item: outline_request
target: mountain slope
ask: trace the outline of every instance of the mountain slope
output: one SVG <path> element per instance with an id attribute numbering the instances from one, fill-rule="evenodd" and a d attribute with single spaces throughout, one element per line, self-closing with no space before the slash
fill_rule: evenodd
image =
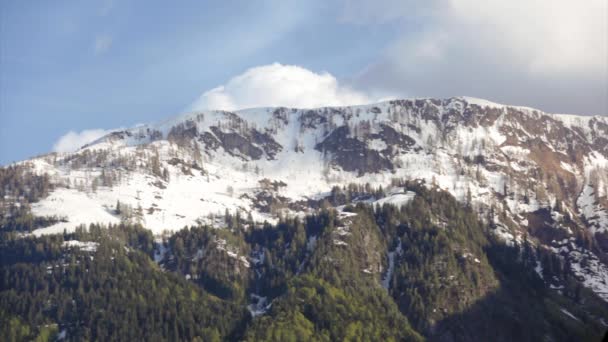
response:
<path id="1" fill-rule="evenodd" d="M 161 123 L 113 133 L 72 154 L 54 154 L 31 160 L 37 172 L 47 172 L 59 183 L 70 185 L 72 191 L 63 190 L 49 201 L 60 198 L 66 206 L 85 199 L 81 193 L 109 207 L 121 199 L 135 207 L 139 204 L 145 209 L 159 207 L 143 214 L 146 225 L 157 232 L 167 229 L 175 229 L 192 222 L 199 217 L 179 218 L 167 203 L 182 199 L 180 204 L 197 207 L 191 202 L 204 201 L 204 213 L 223 213 L 224 209 L 254 209 L 251 201 L 240 197 L 260 187 L 259 181 L 265 178 L 286 183 L 280 194 L 293 201 L 318 196 L 336 184 L 345 184 L 352 181 L 388 184 L 391 178 L 409 177 L 431 180 L 434 176 L 438 184 L 463 200 L 469 187 L 476 200 L 485 200 L 503 192 L 508 181 L 518 188 L 522 176 L 542 172 L 546 187 L 552 186 L 545 201 L 555 201 L 556 196 L 573 202 L 580 193 L 580 206 L 587 206 L 589 218 L 597 209 L 587 199 L 594 191 L 582 192 L 582 186 L 606 166 L 608 119 L 599 117 L 593 118 L 554 116 L 531 110 L 463 99 L 429 100 L 394 101 L 368 106 L 303 110 L 281 108 L 244 110 L 234 113 L 217 111 L 189 114 Z M 606 182 L 602 174 L 596 185 L 599 199 L 606 196 Z M 605 231 L 607 223 L 601 214 L 594 226 L 597 231 Z M 87 216 L 113 221 L 102 210 Z M 41 215 L 57 208 L 46 210 L 45 202 L 34 209 Z M 80 220 L 74 219 L 63 227 L 72 227 Z M 515 212 L 519 211 L 516 203 L 511 203 Z M 92 188 L 96 188 L 97 194 L 90 194 Z"/>
<path id="2" fill-rule="evenodd" d="M 105 228 L 96 225 L 68 234 L 23 237 L 7 234 L 0 241 L 0 270 L 4 276 L 0 288 L 0 326 L 10 335 L 62 337 L 72 340 L 137 339 L 145 337 L 161 340 L 339 340 L 345 339 L 418 341 L 424 339 L 443 341 L 473 341 L 485 339 L 536 341 L 540 339 L 573 341 L 598 339 L 604 329 L 608 306 L 592 292 L 584 289 L 561 268 L 549 269 L 556 260 L 544 261 L 552 255 L 534 249 L 528 241 L 519 249 L 494 240 L 494 235 L 471 209 L 460 204 L 449 194 L 436 188 L 429 189 L 416 181 L 399 184 L 413 198 L 402 208 L 387 204 L 377 208 L 360 202 L 346 205 L 341 212 L 331 209 L 303 218 L 282 218 L 277 225 L 259 225 L 248 219 L 227 214 L 225 230 L 204 226 L 181 230 L 162 243 L 153 244 L 151 232 L 137 226 L 122 225 Z M 544 282 L 536 270 L 539 264 L 544 266 L 543 277 L 563 276 L 566 280 L 558 292 Z M 360 189 L 337 194 L 336 199 L 378 196 L 381 191 Z"/>
<path id="3" fill-rule="evenodd" d="M 257 238 L 242 235 L 200 238 L 191 244 L 190 262 L 177 263 L 184 255 L 175 253 L 175 242 L 183 232 L 171 236 L 168 248 L 157 244 L 158 261 L 169 271 L 188 276 L 216 296 L 245 304 L 253 294 L 252 312 L 267 313 L 267 300 L 284 296 L 286 288 L 341 288 L 345 280 L 333 275 L 346 269 L 348 283 L 359 271 L 372 276 L 372 283 L 386 288 L 402 314 L 424 335 L 465 340 L 485 337 L 461 321 L 515 295 L 546 300 L 536 303 L 535 312 L 554 313 L 558 302 L 599 325 L 608 323 L 579 297 L 608 299 L 608 118 L 549 114 L 534 109 L 502 105 L 471 98 L 397 100 L 362 106 L 311 109 L 261 108 L 233 112 L 211 111 L 185 114 L 166 121 L 111 133 L 73 153 L 44 155 L 1 169 L 2 231 L 39 236 L 74 231 L 80 224 L 142 224 L 160 239 L 189 226 L 225 227 L 228 235 L 237 227 L 256 232 L 263 221 L 278 225 L 265 227 Z M 264 234 L 276 235 L 287 216 L 300 218 L 334 207 L 340 220 L 334 230 L 308 228 L 286 252 L 283 239 L 271 243 Z M 357 223 L 367 215 L 351 206 L 409 205 L 414 202 L 417 215 L 431 209 L 426 221 L 412 221 L 413 214 L 399 215 Z M 452 196 L 474 215 L 464 226 L 477 228 L 444 235 L 440 230 L 467 216 L 454 217 L 455 206 L 438 197 L 427 204 L 424 189 Z M 455 275 L 456 284 L 438 282 L 443 290 L 438 295 L 420 297 L 436 280 Z M 264 250 L 286 257 L 277 268 L 262 267 Z M 429 238 L 451 252 L 447 256 L 435 249 L 423 250 Z M 291 279 L 301 273 L 311 273 L 326 283 Z M 518 267 L 532 273 L 519 279 L 510 267 Z M 470 283 L 465 294 L 458 294 L 458 282 Z M 553 329 L 562 319 L 537 323 Z M 326 260 L 344 260 L 337 270 Z M 370 286 L 364 279 L 354 292 Z M 454 336 L 454 323 L 463 329 Z M 429 266 L 445 262 L 446 268 Z M 524 312 L 522 307 L 513 307 L 513 312 Z M 520 253 L 503 251 L 500 245 Z M 566 332 L 581 328 L 565 327 Z M 369 230 L 352 227 L 377 227 Z M 300 317 L 293 311 L 287 316 Z"/>

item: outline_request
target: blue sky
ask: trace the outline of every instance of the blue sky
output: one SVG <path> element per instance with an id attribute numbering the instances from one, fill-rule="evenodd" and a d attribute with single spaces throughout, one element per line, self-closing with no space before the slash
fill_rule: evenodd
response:
<path id="1" fill-rule="evenodd" d="M 606 115 L 608 111 L 606 1 L 590 0 L 593 5 L 580 8 L 567 1 L 524 0 L 505 9 L 499 0 L 480 6 L 473 0 L 395 1 L 180 1 L 176 2 L 116 0 L 98 1 L 8 1 L 0 2 L 0 165 L 53 150 L 59 138 L 71 130 L 76 134 L 87 129 L 104 130 L 158 120 L 186 110 L 202 94 L 223 84 L 235 109 L 252 103 L 240 99 L 244 91 L 262 105 L 284 104 L 271 95 L 273 88 L 268 85 L 266 94 L 248 91 L 252 83 L 233 79 L 256 67 L 281 64 L 274 68 L 257 68 L 254 73 L 281 72 L 285 74 L 295 73 L 294 82 L 317 82 L 326 73 L 339 101 L 328 98 L 328 104 L 345 102 L 353 98 L 375 100 L 385 97 L 435 96 L 440 97 L 464 95 L 480 97 L 500 102 L 537 107 L 548 111 Z M 344 95 L 345 89 L 357 93 L 355 97 Z M 268 80 L 256 74 L 259 83 Z"/>

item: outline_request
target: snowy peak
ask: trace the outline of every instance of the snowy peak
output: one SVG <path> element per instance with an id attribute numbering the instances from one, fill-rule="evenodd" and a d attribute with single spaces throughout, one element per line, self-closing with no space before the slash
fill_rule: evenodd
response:
<path id="1" fill-rule="evenodd" d="M 549 122 L 559 130 L 559 123 L 590 139 L 600 139 L 608 130 L 608 119 L 601 117 L 591 117 L 547 114 L 532 108 L 503 105 L 479 99 L 467 97 L 445 99 L 430 99 L 395 100 L 375 104 L 349 107 L 328 107 L 313 109 L 273 108 L 261 108 L 247 109 L 233 112 L 221 111 L 209 111 L 184 114 L 157 124 L 141 126 L 121 132 L 115 132 L 108 137 L 129 138 L 126 143 L 134 144 L 162 139 L 166 139 L 173 128 L 192 128 L 196 126 L 198 132 L 203 133 L 213 127 L 248 130 L 252 128 L 262 133 L 276 135 L 277 131 L 292 125 L 295 120 L 300 132 L 324 127 L 322 134 L 328 135 L 331 129 L 343 125 L 354 126 L 367 123 L 403 123 L 404 119 L 410 123 L 416 120 L 434 121 L 443 133 L 461 125 L 474 126 L 492 126 L 498 118 L 510 122 L 513 128 L 544 126 Z M 105 137 L 95 143 L 103 142 L 111 139 Z M 543 132 L 532 131 L 530 135 Z"/>
<path id="2" fill-rule="evenodd" d="M 33 207 L 37 213 L 46 214 L 56 209 L 55 202 L 71 208 L 69 203 L 97 203 L 98 211 L 93 217 L 102 221 L 114 222 L 121 219 L 109 209 L 119 201 L 141 210 L 140 220 L 156 232 L 179 229 L 185 225 L 209 221 L 226 210 L 251 212 L 261 219 L 272 219 L 278 209 L 296 214 L 303 209 L 297 202 L 320 198 L 333 186 L 354 183 L 368 183 L 386 187 L 396 178 L 423 179 L 448 191 L 461 200 L 503 207 L 517 215 L 562 201 L 574 213 L 589 212 L 589 204 L 583 209 L 578 203 L 585 186 L 597 188 L 590 196 L 602 211 L 607 194 L 608 126 L 605 118 L 578 119 L 547 114 L 534 109 L 502 105 L 467 97 L 444 99 L 419 99 L 397 100 L 361 106 L 306 109 L 280 108 L 258 108 L 235 111 L 207 111 L 185 114 L 157 123 L 114 132 L 74 153 L 50 155 L 32 160 L 35 171 L 48 173 L 59 186 L 57 191 Z M 71 228 L 86 221 L 59 222 L 54 228 Z M 264 185 L 269 183 L 283 184 L 269 195 Z M 69 217 L 72 209 L 61 209 L 62 214 Z M 515 216 L 516 223 L 524 220 Z"/>
<path id="3" fill-rule="evenodd" d="M 608 125 L 605 118 L 577 118 L 551 115 L 529 108 L 506 106 L 468 97 L 461 98 L 396 100 L 362 106 L 307 109 L 277 108 L 257 108 L 238 111 L 208 111 L 185 114 L 162 122 L 114 132 L 72 154 L 47 156 L 46 160 L 51 173 L 69 178 L 81 170 L 135 173 L 157 178 L 171 187 L 171 176 L 195 176 L 193 169 L 204 177 L 205 182 L 215 183 L 211 177 L 214 169 L 219 172 L 216 176 L 243 174 L 249 189 L 257 187 L 257 181 L 265 177 L 287 184 L 284 191 L 294 191 L 285 197 L 299 198 L 316 196 L 332 185 L 347 182 L 364 182 L 385 183 L 392 177 L 433 178 L 460 198 L 464 198 L 466 184 L 454 179 L 457 173 L 476 168 L 476 187 L 492 186 L 491 192 L 505 195 L 504 182 L 511 182 L 516 187 L 531 188 L 523 183 L 531 177 L 543 177 L 543 184 L 550 186 L 551 201 L 559 199 L 575 206 L 584 185 L 593 181 L 600 185 L 596 197 L 605 198 L 603 190 L 608 149 Z M 301 190 L 306 183 L 309 191 Z"/>
<path id="4" fill-rule="evenodd" d="M 258 108 L 235 111 L 206 111 L 184 114 L 161 122 L 113 132 L 73 153 L 51 154 L 17 164 L 33 173 L 46 176 L 54 190 L 27 203 L 33 215 L 49 218 L 33 234 L 43 234 L 70 231 L 83 224 L 100 223 L 137 222 L 157 234 L 179 230 L 185 226 L 203 224 L 222 226 L 225 212 L 251 215 L 253 220 L 275 222 L 282 216 L 302 216 L 318 209 L 336 190 L 355 184 L 382 187 L 384 195 L 357 199 L 367 203 L 400 205 L 408 201 L 399 185 L 405 180 L 417 180 L 438 191 L 448 192 L 458 200 L 474 208 L 492 228 L 495 234 L 509 244 L 521 243 L 526 235 L 537 240 L 540 245 L 564 254 L 598 292 L 608 293 L 599 283 L 604 275 L 585 271 L 582 259 L 605 260 L 608 250 L 608 120 L 604 117 L 583 117 L 549 114 L 530 108 L 502 105 L 467 97 L 444 99 L 412 99 L 388 101 L 369 105 L 307 109 L 282 108 Z M 4 193 L 1 207 L 15 211 L 26 206 L 20 194 Z M 579 241 L 577 245 L 562 247 L 563 239 Z"/>

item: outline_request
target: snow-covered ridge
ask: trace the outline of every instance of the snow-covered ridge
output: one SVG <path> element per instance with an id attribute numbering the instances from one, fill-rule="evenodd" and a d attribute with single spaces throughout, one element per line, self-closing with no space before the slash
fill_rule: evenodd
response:
<path id="1" fill-rule="evenodd" d="M 589 122 L 594 120 L 608 124 L 608 116 L 604 115 L 605 116 L 595 115 L 586 115 L 564 114 L 551 114 L 554 118 L 560 121 L 568 127 L 589 127 Z"/>
<path id="2" fill-rule="evenodd" d="M 556 115 L 551 116 L 535 109 L 503 105 L 475 98 L 460 97 L 447 99 L 421 99 L 393 100 L 367 105 L 310 109 L 274 108 L 255 108 L 236 111 L 205 111 L 183 114 L 163 121 L 114 132 L 73 153 L 45 155 L 22 163 L 38 174 L 46 173 L 57 187 L 48 196 L 31 205 L 34 215 L 67 217 L 67 221 L 36 230 L 35 235 L 70 231 L 81 224 L 135 221 L 159 235 L 192 225 L 207 224 L 222 228 L 225 211 L 250 215 L 256 221 L 275 222 L 279 215 L 302 216 L 314 210 L 305 203 L 324 200 L 335 186 L 341 188 L 352 183 L 384 188 L 385 197 L 368 199 L 374 205 L 390 204 L 403 205 L 415 197 L 395 184 L 394 180 L 422 180 L 430 187 L 449 192 L 458 200 L 471 206 L 496 227 L 494 232 L 508 243 L 520 242 L 531 227 L 534 213 L 545 210 L 549 219 L 562 220 L 567 213 L 573 222 L 568 228 L 563 221 L 551 224 L 574 237 L 578 228 L 593 234 L 608 231 L 605 203 L 608 190 L 608 144 L 600 138 L 607 132 L 606 118 Z M 347 244 L 339 238 L 347 231 L 337 230 L 336 244 Z"/>
<path id="3" fill-rule="evenodd" d="M 282 110 L 290 117 L 295 117 L 309 111 L 325 112 L 350 111 L 368 112 L 372 108 L 387 108 L 393 103 L 407 101 L 413 102 L 422 101 L 434 104 L 438 102 L 442 104 L 437 107 L 456 108 L 463 110 L 465 106 L 474 105 L 484 108 L 491 108 L 504 110 L 511 109 L 526 114 L 548 115 L 561 122 L 568 127 L 588 127 L 592 119 L 608 124 L 608 116 L 593 116 L 569 114 L 553 114 L 531 107 L 507 105 L 469 96 L 461 96 L 444 99 L 425 97 L 389 100 L 365 105 L 347 106 L 333 106 L 313 108 L 260 107 L 243 109 L 230 112 L 219 110 L 212 110 L 181 113 L 170 118 L 150 124 L 140 124 L 128 129 L 117 129 L 106 135 L 86 145 L 85 147 L 95 146 L 99 148 L 104 148 L 103 142 L 108 142 L 113 133 L 122 132 L 130 132 L 136 136 L 147 130 L 159 131 L 165 139 L 171 128 L 188 121 L 205 122 L 211 124 L 222 121 L 226 113 L 233 113 L 255 127 L 266 128 L 273 115 L 277 110 Z M 142 142 L 136 139 L 129 139 L 124 143 L 137 144 Z M 369 120 L 371 116 L 363 116 L 360 120 Z"/>
<path id="4" fill-rule="evenodd" d="M 273 220 L 272 215 L 259 208 L 260 202 L 256 197 L 263 179 L 284 183 L 275 195 L 294 201 L 320 197 L 333 186 L 351 183 L 367 183 L 386 187 L 392 178 L 421 178 L 450 192 L 458 199 L 465 201 L 469 192 L 471 200 L 482 204 L 494 201 L 497 195 L 502 195 L 508 179 L 502 170 L 511 169 L 523 174 L 530 169 L 529 156 L 532 151 L 522 146 L 522 140 L 511 142 L 518 131 L 531 135 L 520 121 L 509 121 L 505 108 L 529 111 L 533 109 L 509 106 L 469 97 L 460 97 L 440 100 L 431 98 L 387 101 L 374 104 L 346 107 L 324 107 L 315 109 L 263 108 L 244 109 L 235 112 L 207 111 L 183 114 L 158 123 L 141 125 L 127 130 L 114 132 L 74 153 L 36 158 L 30 161 L 36 173 L 47 173 L 64 186 L 33 206 L 34 213 L 45 216 L 54 214 L 69 217 L 69 221 L 57 223 L 36 233 L 60 231 L 91 222 L 118 223 L 123 219 L 114 208 L 119 201 L 138 211 L 142 223 L 157 233 L 211 220 L 226 210 L 249 212 L 258 220 Z M 449 132 L 445 131 L 443 115 L 453 115 L 448 120 L 466 120 L 459 116 L 470 105 L 478 106 L 475 110 L 481 118 L 487 114 L 478 107 L 504 109 L 492 121 L 480 124 L 455 121 Z M 516 212 L 532 208 L 517 199 L 508 200 L 507 205 Z M 179 135 L 185 139 L 186 147 L 170 140 L 171 132 L 180 127 Z M 378 203 L 408 201 L 408 194 L 381 199 Z M 476 160 L 496 165 L 491 169 L 465 164 Z M 94 179 L 108 178 L 106 171 L 118 179 L 107 184 Z M 348 127 L 346 135 L 333 137 L 340 127 Z M 579 170 L 562 161 L 568 172 Z M 102 160 L 95 156 L 100 150 L 105 150 Z M 564 147 L 548 145 L 550 149 L 558 151 Z M 351 150 L 358 141 L 364 141 L 356 150 Z M 522 161 L 518 163 L 506 161 L 506 157 Z M 150 169 L 155 162 L 157 171 L 151 174 Z"/>

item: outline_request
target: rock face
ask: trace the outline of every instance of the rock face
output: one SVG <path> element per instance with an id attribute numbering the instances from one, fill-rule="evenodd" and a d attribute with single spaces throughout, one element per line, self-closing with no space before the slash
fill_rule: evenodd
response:
<path id="1" fill-rule="evenodd" d="M 379 124 L 379 133 L 371 133 L 371 127 L 364 127 L 366 130 L 361 138 L 353 137 L 348 126 L 342 126 L 334 130 L 320 143 L 315 146 L 316 150 L 320 151 L 326 155 L 329 154 L 333 165 L 340 167 L 343 171 L 355 172 L 360 176 L 369 173 L 378 173 L 384 171 L 393 171 L 395 167 L 392 160 L 396 155 L 408 152 L 416 143 L 413 139 L 406 135 L 398 132 L 393 128 L 385 124 Z"/>
<path id="2" fill-rule="evenodd" d="M 370 149 L 366 143 L 358 139 L 350 137 L 349 127 L 344 126 L 336 129 L 322 142 L 316 145 L 315 149 L 331 156 L 332 163 L 338 166 L 345 171 L 358 173 L 358 175 L 362 175 L 368 172 L 375 173 L 385 170 L 391 171 L 393 168 L 391 161 L 378 150 Z"/>
<path id="3" fill-rule="evenodd" d="M 521 243 L 526 235 L 542 248 L 553 251 L 571 264 L 574 274 L 590 288 L 608 300 L 608 131 L 608 118 L 549 114 L 534 109 L 502 105 L 471 98 L 397 100 L 363 106 L 310 109 L 264 108 L 233 112 L 213 111 L 186 114 L 164 122 L 111 133 L 71 154 L 49 154 L 20 163 L 37 173 L 49 175 L 55 189 L 45 198 L 32 204 L 32 212 L 37 216 L 59 215 L 68 219 L 33 232 L 39 234 L 64 231 L 89 222 L 116 222 L 122 220 L 111 210 L 117 201 L 142 210 L 136 218 L 156 234 L 199 222 L 214 223 L 214 217 L 225 212 L 250 212 L 255 220 L 276 220 L 277 214 L 292 215 L 312 209 L 306 205 L 321 201 L 333 186 L 344 186 L 350 183 L 370 184 L 390 188 L 392 179 L 419 179 L 452 193 L 458 200 L 472 205 L 507 244 Z M 261 189 L 261 179 L 286 184 L 273 190 Z"/>

